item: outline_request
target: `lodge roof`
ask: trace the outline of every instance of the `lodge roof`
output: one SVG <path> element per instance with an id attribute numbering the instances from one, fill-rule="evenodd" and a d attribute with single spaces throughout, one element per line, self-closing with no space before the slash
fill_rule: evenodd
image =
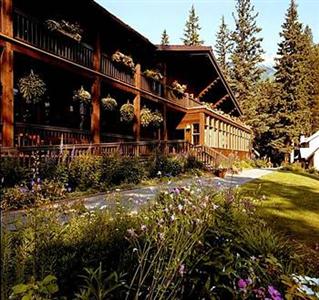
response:
<path id="1" fill-rule="evenodd" d="M 121 26 L 129 32 L 147 44 L 151 47 L 155 49 L 156 49 L 156 46 L 148 39 L 130 26 L 121 20 L 102 6 L 95 1 L 93 0 L 89 0 L 87 1 L 91 2 L 92 6 L 104 16 L 109 18 Z"/>
<path id="2" fill-rule="evenodd" d="M 229 85 L 226 80 L 224 75 L 219 67 L 215 57 L 213 53 L 213 50 L 211 46 L 204 46 L 200 45 L 196 46 L 180 45 L 157 45 L 157 50 L 161 52 L 194 52 L 208 56 L 219 77 L 220 77 L 224 87 L 229 95 L 231 97 L 232 101 L 240 114 L 242 114 L 242 111 L 238 102 Z"/>

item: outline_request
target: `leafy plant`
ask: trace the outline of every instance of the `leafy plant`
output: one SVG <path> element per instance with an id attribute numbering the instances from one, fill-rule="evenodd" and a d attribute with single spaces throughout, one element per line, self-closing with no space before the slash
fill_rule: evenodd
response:
<path id="1" fill-rule="evenodd" d="M 32 278 L 30 283 L 26 284 L 21 284 L 15 285 L 12 289 L 12 294 L 10 295 L 10 299 L 36 300 L 46 300 L 53 299 L 53 295 L 57 293 L 59 289 L 57 283 L 56 284 L 57 278 L 52 275 L 48 275 L 41 281 L 36 281 Z"/>
<path id="2" fill-rule="evenodd" d="M 86 190 L 90 188 L 98 186 L 100 181 L 101 175 L 101 163 L 102 161 L 100 157 L 88 154 L 83 154 L 74 158 L 71 162 L 69 166 L 69 178 L 71 186 L 76 187 L 81 190 Z"/>
<path id="3" fill-rule="evenodd" d="M 176 176 L 183 172 L 183 162 L 177 157 L 171 157 L 160 153 L 156 153 L 150 160 L 149 167 L 149 171 L 150 177 L 163 176 Z"/>
<path id="4" fill-rule="evenodd" d="M 157 70 L 152 70 L 148 69 L 143 72 L 143 73 L 145 76 L 153 79 L 159 81 L 163 79 L 163 75 Z"/>
<path id="5" fill-rule="evenodd" d="M 119 51 L 116 51 L 112 56 L 112 61 L 124 66 L 129 69 L 132 73 L 135 73 L 135 65 L 133 59 L 129 56 L 124 54 Z"/>
<path id="6" fill-rule="evenodd" d="M 141 124 L 143 127 L 148 127 L 152 122 L 153 117 L 152 113 L 150 109 L 144 106 L 141 110 L 140 114 L 140 118 Z"/>
<path id="7" fill-rule="evenodd" d="M 84 86 L 81 86 L 81 88 L 73 92 L 73 100 L 83 101 L 81 102 L 88 104 L 89 104 L 91 100 L 91 94 L 82 87 Z"/>
<path id="8" fill-rule="evenodd" d="M 155 110 L 152 114 L 152 123 L 151 121 L 152 126 L 156 127 L 154 128 L 159 128 L 163 122 L 164 121 L 162 113 L 161 113 L 157 110 Z"/>
<path id="9" fill-rule="evenodd" d="M 120 109 L 121 121 L 126 122 L 132 122 L 134 118 L 134 106 L 128 102 L 127 103 L 122 105 Z"/>
<path id="10" fill-rule="evenodd" d="M 97 300 L 101 300 L 111 298 L 115 290 L 122 287 L 125 283 L 117 274 L 115 271 L 106 277 L 105 275 L 105 271 L 102 270 L 102 264 L 100 263 L 99 267 L 94 270 L 91 268 L 85 268 L 85 275 L 79 276 L 85 281 L 79 293 L 76 294 L 76 299 L 87 300 L 93 299 Z"/>
<path id="11" fill-rule="evenodd" d="M 180 84 L 176 79 L 174 82 L 173 80 L 172 86 L 173 90 L 179 94 L 180 95 L 184 95 L 185 92 L 187 88 L 187 85 Z"/>
<path id="12" fill-rule="evenodd" d="M 103 108 L 108 111 L 114 111 L 116 109 L 117 105 L 118 105 L 116 100 L 109 95 L 105 98 L 102 98 L 101 101 Z"/>
<path id="13" fill-rule="evenodd" d="M 19 91 L 24 99 L 25 99 L 26 103 L 36 103 L 40 102 L 46 91 L 46 86 L 45 82 L 41 79 L 39 75 L 35 74 L 32 69 L 29 75 L 26 76 L 20 79 L 18 83 Z"/>
<path id="14" fill-rule="evenodd" d="M 0 176 L 1 186 L 8 187 L 13 186 L 22 182 L 26 180 L 30 175 L 28 169 L 21 166 L 17 158 L 11 157 L 1 157 L 0 160 L 1 167 L 0 170 Z"/>
<path id="15" fill-rule="evenodd" d="M 83 31 L 78 23 L 72 23 L 68 21 L 64 20 L 57 21 L 55 20 L 50 19 L 45 21 L 45 23 L 50 31 L 58 31 L 74 39 L 79 42 L 81 41 Z"/>

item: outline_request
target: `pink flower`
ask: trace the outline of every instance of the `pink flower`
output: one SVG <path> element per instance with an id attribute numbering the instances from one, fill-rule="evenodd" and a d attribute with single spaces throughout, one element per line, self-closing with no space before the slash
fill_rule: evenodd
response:
<path id="1" fill-rule="evenodd" d="M 183 277 L 186 272 L 185 269 L 185 265 L 183 264 L 181 264 L 178 271 L 181 277 Z"/>
<path id="2" fill-rule="evenodd" d="M 243 290 L 246 289 L 247 285 L 246 281 L 243 279 L 239 279 L 237 284 L 239 288 L 239 289 Z"/>
<path id="3" fill-rule="evenodd" d="M 276 300 L 283 300 L 283 299 L 279 291 L 277 290 L 272 286 L 268 286 L 268 292 L 271 297 L 271 299 Z"/>

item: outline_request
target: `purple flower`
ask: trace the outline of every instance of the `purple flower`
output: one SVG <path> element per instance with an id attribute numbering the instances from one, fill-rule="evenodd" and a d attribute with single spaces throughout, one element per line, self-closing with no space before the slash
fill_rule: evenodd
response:
<path id="1" fill-rule="evenodd" d="M 271 297 L 271 299 L 276 300 L 283 300 L 283 299 L 279 291 L 277 290 L 272 286 L 268 286 L 268 292 Z"/>
<path id="2" fill-rule="evenodd" d="M 243 279 L 239 279 L 237 285 L 238 283 L 238 287 L 242 290 L 246 289 L 247 285 L 246 281 Z"/>

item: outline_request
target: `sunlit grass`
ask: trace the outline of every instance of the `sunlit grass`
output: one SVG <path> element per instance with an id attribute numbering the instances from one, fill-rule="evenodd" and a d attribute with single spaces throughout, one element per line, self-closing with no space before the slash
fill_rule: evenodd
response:
<path id="1" fill-rule="evenodd" d="M 299 242 L 317 252 L 316 249 L 319 245 L 319 178 L 305 174 L 299 174 L 290 172 L 278 171 L 258 179 L 244 185 L 241 189 L 245 194 L 252 195 L 260 188 L 258 194 L 264 198 L 258 207 L 257 211 L 258 215 L 266 221 L 273 228 L 286 234 L 291 239 Z"/>

